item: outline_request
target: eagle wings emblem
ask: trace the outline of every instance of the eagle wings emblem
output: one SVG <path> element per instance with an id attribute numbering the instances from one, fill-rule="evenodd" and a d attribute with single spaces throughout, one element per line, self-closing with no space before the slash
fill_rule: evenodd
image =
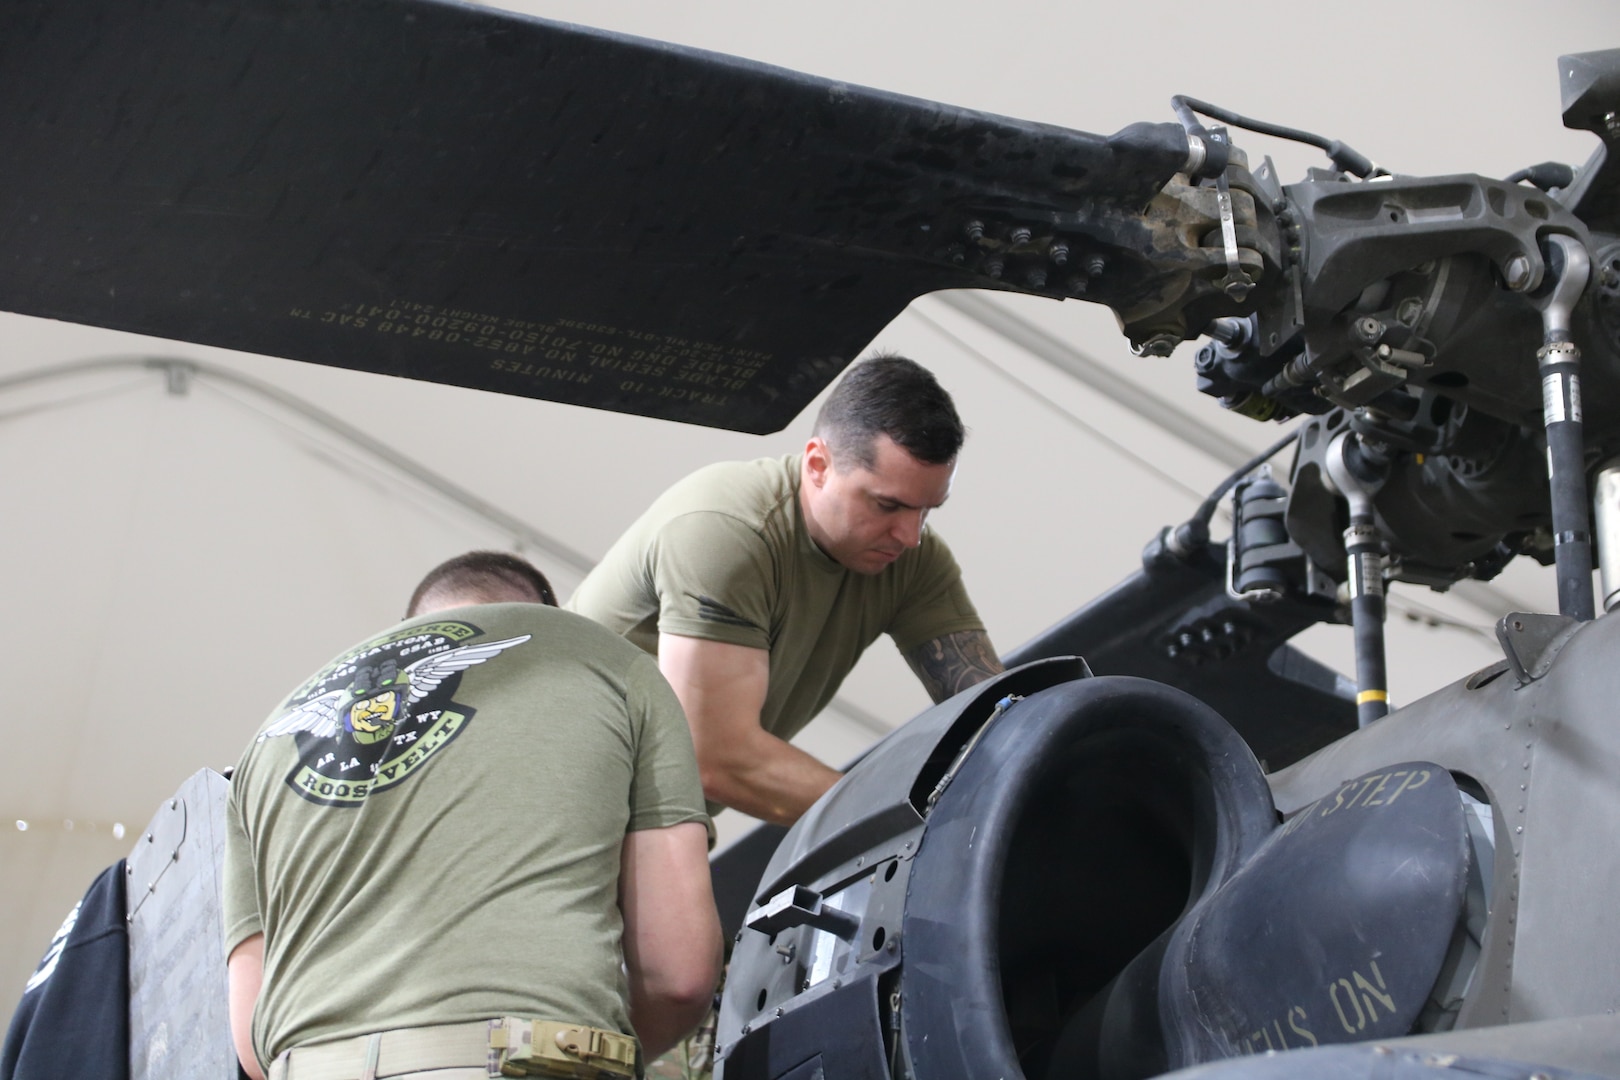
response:
<path id="1" fill-rule="evenodd" d="M 525 635 L 492 642 L 469 644 L 422 658 L 403 669 L 399 681 L 383 692 L 397 692 L 403 690 L 406 696 L 397 718 L 389 717 L 391 725 L 409 717 L 412 708 L 452 675 L 492 659 L 508 648 L 528 641 L 532 635 Z M 345 726 L 346 715 L 352 707 L 375 696 L 377 692 L 356 695 L 352 684 L 346 688 L 330 691 L 292 708 L 266 727 L 255 741 L 306 731 L 319 738 L 335 738 Z"/>

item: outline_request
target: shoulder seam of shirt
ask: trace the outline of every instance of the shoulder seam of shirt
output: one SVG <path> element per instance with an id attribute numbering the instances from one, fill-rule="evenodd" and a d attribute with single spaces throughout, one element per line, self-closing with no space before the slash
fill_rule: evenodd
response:
<path id="1" fill-rule="evenodd" d="M 684 510 L 669 517 L 657 528 L 661 530 L 685 518 L 704 515 L 712 515 L 732 520 L 757 535 L 763 535 L 766 530 L 766 521 L 779 512 L 784 504 L 790 500 L 793 494 L 790 490 L 784 497 L 769 504 L 759 521 L 752 520 L 730 509 L 717 507 L 700 507 Z"/>

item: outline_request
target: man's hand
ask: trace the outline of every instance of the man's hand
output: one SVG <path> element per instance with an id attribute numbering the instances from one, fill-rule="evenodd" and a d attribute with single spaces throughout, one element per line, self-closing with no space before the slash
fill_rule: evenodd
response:
<path id="1" fill-rule="evenodd" d="M 965 689 L 1004 671 L 985 631 L 972 630 L 949 634 L 921 644 L 905 653 L 905 658 L 936 705 Z"/>
<path id="2" fill-rule="evenodd" d="M 228 1010 L 233 1044 L 244 1072 L 253 1080 L 264 1080 L 264 1074 L 257 1059 L 252 1040 L 252 1021 L 254 1009 L 262 986 L 264 951 L 264 935 L 259 933 L 246 938 L 233 949 L 228 959 Z"/>
<path id="3" fill-rule="evenodd" d="M 689 822 L 669 827 L 628 832 L 622 846 L 619 901 L 624 923 L 622 942 L 630 995 L 630 1015 L 646 1061 L 656 1059 L 699 1025 L 709 1009 L 721 970 L 721 933 L 713 896 L 707 852 L 707 829 L 703 824 Z"/>
<path id="4" fill-rule="evenodd" d="M 775 824 L 791 825 L 842 775 L 803 751 L 763 730 L 760 719 L 769 683 L 769 653 L 762 649 L 663 633 L 659 637 L 658 665 L 680 700 L 690 725 L 705 798 Z"/>

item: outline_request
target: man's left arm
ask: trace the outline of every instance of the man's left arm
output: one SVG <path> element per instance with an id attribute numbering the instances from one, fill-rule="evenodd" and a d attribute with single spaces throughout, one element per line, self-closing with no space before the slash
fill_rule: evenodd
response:
<path id="1" fill-rule="evenodd" d="M 982 630 L 965 630 L 947 634 L 922 643 L 903 653 L 906 661 L 936 704 L 967 688 L 1001 673 L 1004 669 L 991 644 L 987 633 Z"/>

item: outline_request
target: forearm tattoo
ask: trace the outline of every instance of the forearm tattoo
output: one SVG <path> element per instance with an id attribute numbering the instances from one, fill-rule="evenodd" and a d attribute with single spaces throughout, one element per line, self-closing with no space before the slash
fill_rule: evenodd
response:
<path id="1" fill-rule="evenodd" d="M 917 646 L 905 654 L 905 658 L 935 703 L 941 702 L 964 689 L 1004 671 L 985 632 L 974 630 L 945 635 Z"/>

